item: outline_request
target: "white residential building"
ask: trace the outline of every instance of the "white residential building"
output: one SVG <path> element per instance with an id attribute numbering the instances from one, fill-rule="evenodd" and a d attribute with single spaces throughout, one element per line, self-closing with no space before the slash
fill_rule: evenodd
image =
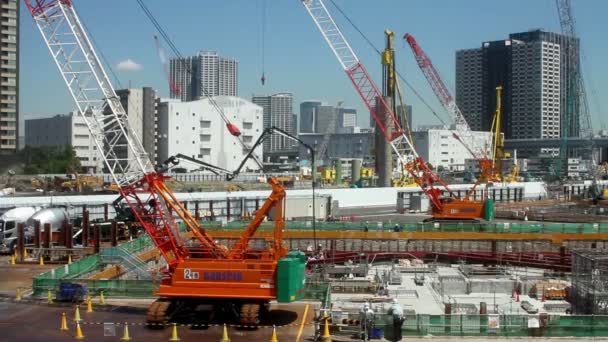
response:
<path id="1" fill-rule="evenodd" d="M 436 169 L 440 166 L 447 170 L 464 170 L 465 166 L 465 160 L 472 158 L 471 154 L 464 145 L 453 136 L 453 130 L 445 129 L 430 129 L 423 131 L 413 131 L 414 146 L 421 157 Z M 486 144 L 491 138 L 491 133 L 487 132 L 471 131 L 467 137 L 463 137 L 470 149 L 478 154 L 486 149 Z"/>
<path id="2" fill-rule="evenodd" d="M 201 160 L 205 162 L 231 171 L 236 169 L 249 150 L 242 148 L 237 138 L 228 133 L 226 125 L 219 114 L 207 99 L 185 102 L 176 100 L 162 100 L 158 107 L 157 165 L 161 163 L 170 157 L 179 153 Z M 243 141 L 249 146 L 253 145 L 263 131 L 263 108 L 239 97 L 225 96 L 218 96 L 213 98 L 232 123 L 239 127 Z M 259 166 L 251 159 L 245 165 L 244 170 L 259 170 Z M 189 170 L 199 169 L 197 165 L 185 163 L 179 165 Z M 258 157 L 262 158 L 262 145 L 254 150 Z"/>
<path id="3" fill-rule="evenodd" d="M 179 98 L 184 101 L 191 101 L 200 99 L 209 96 L 238 96 L 238 60 L 221 56 L 217 52 L 201 51 L 197 55 L 180 58 L 174 58 L 170 60 L 170 73 L 171 81 L 175 86 L 177 93 L 172 92 L 171 98 Z"/>

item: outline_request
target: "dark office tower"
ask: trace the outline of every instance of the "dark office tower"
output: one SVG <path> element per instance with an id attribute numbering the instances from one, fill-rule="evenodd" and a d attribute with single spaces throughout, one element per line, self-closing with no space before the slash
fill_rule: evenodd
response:
<path id="1" fill-rule="evenodd" d="M 300 104 L 300 133 L 317 133 L 315 129 L 317 120 L 319 107 L 322 105 L 322 102 L 313 100 L 305 101 Z"/>
<path id="2" fill-rule="evenodd" d="M 579 43 L 577 39 L 567 37 L 560 34 L 537 30 L 526 32 L 511 34 L 509 39 L 482 43 L 481 49 L 460 50 L 456 54 L 456 102 L 473 130 L 489 130 L 496 110 L 496 86 L 502 86 L 502 124 L 506 139 L 543 138 L 558 138 L 563 134 L 577 136 L 580 130 L 579 126 L 580 106 L 578 93 L 579 87 L 571 81 L 578 72 L 578 63 L 564 63 L 571 51 L 578 57 Z"/>

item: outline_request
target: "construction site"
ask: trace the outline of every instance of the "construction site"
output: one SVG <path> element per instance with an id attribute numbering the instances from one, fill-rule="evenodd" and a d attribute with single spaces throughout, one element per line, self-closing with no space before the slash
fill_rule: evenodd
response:
<path id="1" fill-rule="evenodd" d="M 505 143 L 504 99 L 507 85 L 497 83 L 483 90 L 491 96 L 493 116 L 487 130 L 473 130 L 428 56 L 412 34 L 384 30 L 385 49 L 379 52 L 382 80 L 377 84 L 358 58 L 326 2 L 346 16 L 332 0 L 302 0 L 300 5 L 320 34 L 319 43 L 328 45 L 327 58 L 334 56 L 349 79 L 373 120 L 373 160 L 332 158 L 329 130 L 313 142 L 287 129 L 265 124 L 252 139 L 212 96 L 202 90 L 214 113 L 221 117 L 223 135 L 241 152 L 234 168 L 222 167 L 184 152 L 167 156 L 159 163 L 148 152 L 132 124 L 108 74 L 105 59 L 77 12 L 80 1 L 56 0 L 24 0 L 25 8 L 42 37 L 38 43 L 47 47 L 88 134 L 102 158 L 104 172 L 94 173 L 69 166 L 64 174 L 8 174 L 0 177 L 0 240 L 0 321 L 6 341 L 124 340 L 185 341 L 398 341 L 411 339 L 608 338 L 608 149 L 591 132 L 589 115 L 580 103 L 585 94 L 571 95 L 576 105 L 565 114 L 566 121 L 576 120 L 577 139 L 588 139 L 586 148 L 571 145 L 570 132 L 558 140 L 559 148 L 542 147 L 551 156 L 551 180 L 524 176 L 516 152 Z M 401 83 L 408 83 L 396 68 L 395 37 L 402 38 L 451 122 L 438 132 L 462 151 L 464 168 L 451 173 L 430 165 L 431 154 L 415 142 L 435 139 L 430 131 L 425 135 L 409 126 Z M 261 157 L 259 151 L 279 138 L 306 151 L 309 165 L 284 171 L 284 165 Z M 168 44 L 174 57 L 183 57 L 145 3 L 136 1 L 157 31 L 154 36 L 159 53 Z M 576 38 L 570 0 L 556 1 L 563 35 Z M 589 176 L 573 176 L 572 166 L 585 156 L 595 165 Z M 570 81 L 579 92 L 582 74 Z M 171 95 L 182 91 L 169 79 Z M 573 52 L 568 63 L 580 63 Z"/>

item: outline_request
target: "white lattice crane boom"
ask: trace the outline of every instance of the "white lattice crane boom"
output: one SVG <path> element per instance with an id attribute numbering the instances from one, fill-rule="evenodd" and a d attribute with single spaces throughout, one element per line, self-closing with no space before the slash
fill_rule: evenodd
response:
<path id="1" fill-rule="evenodd" d="M 409 156 L 418 157 L 413 145 L 402 129 L 397 118 L 384 99 L 379 90 L 341 32 L 322 0 L 301 0 L 303 4 L 354 86 L 372 115 L 376 123 L 376 129 L 380 129 L 388 141 L 399 160 L 400 164 L 404 165 L 413 159 Z"/>
<path id="2" fill-rule="evenodd" d="M 83 117 L 102 155 L 103 160 L 114 180 L 120 186 L 131 184 L 141 179 L 146 173 L 153 172 L 154 168 L 141 143 L 128 122 L 126 113 L 108 78 L 106 73 L 70 1 L 46 1 L 38 0 L 34 2 L 25 1 L 67 85 L 80 113 L 86 113 Z"/>
<path id="3" fill-rule="evenodd" d="M 225 256 L 225 253 L 204 230 L 164 183 L 165 176 L 156 172 L 138 137 L 130 126 L 126 113 L 76 13 L 71 0 L 25 0 L 26 5 L 38 27 L 49 50 L 99 150 L 105 164 L 133 213 L 160 251 L 171 268 L 187 257 L 188 251 L 177 229 L 173 214 L 178 216 L 201 243 L 206 251 L 214 255 Z"/>

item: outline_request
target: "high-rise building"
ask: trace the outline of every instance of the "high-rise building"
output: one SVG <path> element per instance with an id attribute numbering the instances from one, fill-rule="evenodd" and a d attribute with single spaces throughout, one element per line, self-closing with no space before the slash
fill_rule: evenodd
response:
<path id="1" fill-rule="evenodd" d="M 252 102 L 263 108 L 263 117 L 264 129 L 272 126 L 277 127 L 291 134 L 294 134 L 292 121 L 294 117 L 293 114 L 293 94 L 289 93 L 279 93 L 268 96 L 253 96 Z M 263 144 L 264 148 L 264 155 L 276 152 L 287 151 L 293 151 L 296 147 L 294 142 L 282 136 L 272 135 L 270 138 L 265 140 Z"/>
<path id="2" fill-rule="evenodd" d="M 1 76 L 0 85 L 0 155 L 15 154 L 18 148 L 19 108 L 19 13 L 20 0 L 1 0 L 0 17 L 1 32 L 0 60 L 1 60 L 0 71 Z"/>
<path id="3" fill-rule="evenodd" d="M 316 133 L 315 128 L 316 126 L 315 121 L 317 117 L 318 113 L 318 107 L 322 105 L 322 102 L 314 100 L 311 100 L 300 103 L 300 133 Z"/>
<path id="4" fill-rule="evenodd" d="M 138 88 L 122 89 L 116 91 L 127 114 L 130 125 L 141 142 L 146 152 L 151 160 L 155 160 L 156 152 L 156 137 L 157 115 L 157 98 L 155 90 L 149 87 Z"/>
<path id="5" fill-rule="evenodd" d="M 472 129 L 486 131 L 490 130 L 496 107 L 496 86 L 502 86 L 502 126 L 506 139 L 531 138 L 558 138 L 564 134 L 576 137 L 579 133 L 579 125 L 580 107 L 577 96 L 570 96 L 569 93 L 576 94 L 578 87 L 567 87 L 569 79 L 578 72 L 575 65 L 565 63 L 567 52 L 572 51 L 578 56 L 579 40 L 556 33 L 535 30 L 533 31 L 510 34 L 509 39 L 482 43 L 481 48 L 461 50 L 456 53 L 456 101 Z M 569 120 L 564 120 L 568 111 Z"/>
<path id="6" fill-rule="evenodd" d="M 192 101 L 200 99 L 206 96 L 238 96 L 238 62 L 236 59 L 221 57 L 217 52 L 199 52 L 198 55 L 171 59 L 170 64 L 170 78 L 178 93 L 171 93 L 171 98 L 179 98 L 183 101 Z"/>
<path id="7" fill-rule="evenodd" d="M 333 106 L 329 105 L 322 105 L 318 107 L 317 116 L 315 120 L 315 133 L 323 134 L 328 133 L 332 134 L 336 132 L 336 131 L 339 126 L 339 121 L 337 108 Z"/>
<path id="8" fill-rule="evenodd" d="M 482 49 L 467 49 L 456 52 L 456 101 L 472 131 L 482 131 L 482 125 Z"/>
<path id="9" fill-rule="evenodd" d="M 338 115 L 339 124 L 336 131 L 348 130 L 352 131 L 357 125 L 357 110 L 354 108 L 339 107 L 337 115 Z"/>

